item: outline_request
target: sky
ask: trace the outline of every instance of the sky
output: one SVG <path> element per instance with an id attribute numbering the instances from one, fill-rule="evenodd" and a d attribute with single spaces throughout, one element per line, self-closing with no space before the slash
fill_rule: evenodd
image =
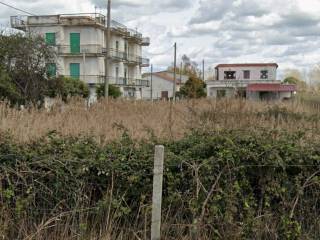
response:
<path id="1" fill-rule="evenodd" d="M 285 69 L 294 68 L 306 73 L 316 65 L 320 63 L 320 0 L 112 0 L 112 18 L 132 28 L 137 29 L 146 36 L 151 37 L 151 45 L 144 49 L 144 55 L 150 58 L 156 70 L 164 69 L 173 62 L 173 44 L 177 42 L 178 63 L 184 53 L 199 64 L 204 58 L 207 68 L 212 67 L 220 63 L 228 63 L 275 62 L 279 64 L 280 75 Z M 88 12 L 96 12 L 106 13 L 106 0 L 9 0 L 0 0 L 4 2 L 32 13 L 41 15 L 46 14 Z M 0 4 L 0 25 L 8 27 L 10 15 L 24 14 Z"/>

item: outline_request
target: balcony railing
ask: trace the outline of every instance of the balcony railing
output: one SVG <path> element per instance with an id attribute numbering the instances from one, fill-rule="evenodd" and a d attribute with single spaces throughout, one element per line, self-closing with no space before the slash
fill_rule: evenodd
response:
<path id="1" fill-rule="evenodd" d="M 218 86 L 225 87 L 245 87 L 249 84 L 264 83 L 279 83 L 282 81 L 278 80 L 266 80 L 268 79 L 260 80 L 241 80 L 232 79 L 228 80 L 221 80 L 207 81 L 208 85 L 213 86 L 220 87 Z"/>
<path id="2" fill-rule="evenodd" d="M 104 82 L 104 76 L 102 75 L 81 75 L 77 76 L 73 75 L 74 76 L 68 75 L 59 75 L 61 76 L 69 78 L 76 80 L 79 80 L 89 84 L 100 84 Z"/>
<path id="3" fill-rule="evenodd" d="M 116 49 L 110 49 L 110 57 L 115 60 L 122 61 L 126 62 L 130 64 L 138 64 L 142 66 L 143 67 L 148 67 L 150 64 L 150 59 L 144 58 L 141 57 L 141 56 L 130 54 L 125 53 L 127 52 L 120 51 Z M 103 53 L 106 53 L 106 51 L 107 50 L 103 49 Z"/>
<path id="4" fill-rule="evenodd" d="M 103 52 L 103 50 L 102 45 L 94 44 L 87 44 L 78 46 L 64 45 L 58 45 L 56 46 L 58 54 L 65 55 L 69 55 L 86 54 L 102 54 Z"/>
<path id="5" fill-rule="evenodd" d="M 149 46 L 150 44 L 150 38 L 148 37 L 144 37 L 146 38 L 142 38 L 142 43 L 141 41 L 142 46 Z"/>
<path id="6" fill-rule="evenodd" d="M 141 63 L 139 64 L 143 67 L 149 67 L 150 65 L 150 59 L 146 58 L 140 58 Z"/>
<path id="7" fill-rule="evenodd" d="M 144 87 L 148 87 L 149 85 L 149 81 L 147 80 L 139 79 L 135 78 L 131 78 L 115 77 L 110 77 L 109 79 L 111 84 L 114 84 L 120 86 L 129 86 Z"/>
<path id="8" fill-rule="evenodd" d="M 12 28 L 20 29 L 24 29 L 26 26 L 28 18 L 28 16 L 11 16 L 10 19 L 10 23 Z"/>
<path id="9" fill-rule="evenodd" d="M 128 58 L 128 54 L 125 53 L 125 52 L 117 50 L 118 49 L 110 49 L 110 57 L 115 60 L 124 61 L 126 61 Z M 106 53 L 106 51 L 104 48 L 104 53 Z"/>
<path id="10" fill-rule="evenodd" d="M 78 13 L 76 14 L 69 14 L 34 16 L 21 15 L 17 16 L 10 16 L 11 27 L 22 30 L 26 30 L 26 26 L 38 26 L 51 24 L 56 25 L 62 24 L 63 25 L 99 25 L 105 28 L 107 23 L 104 15 L 97 13 Z M 148 46 L 150 43 L 150 38 L 143 38 L 143 35 L 139 32 L 137 30 L 131 29 L 120 23 L 116 21 L 112 20 L 111 23 L 111 30 L 120 33 L 125 37 L 129 39 L 136 39 L 138 43 L 140 43 L 144 46 Z"/>
<path id="11" fill-rule="evenodd" d="M 147 80 L 134 78 L 114 77 L 109 77 L 108 80 L 109 80 L 109 84 L 121 86 L 136 87 L 148 87 L 149 85 L 149 81 Z M 105 76 L 101 75 L 81 75 L 77 76 L 65 75 L 59 75 L 76 80 L 79 80 L 89 84 L 103 84 L 105 80 Z"/>

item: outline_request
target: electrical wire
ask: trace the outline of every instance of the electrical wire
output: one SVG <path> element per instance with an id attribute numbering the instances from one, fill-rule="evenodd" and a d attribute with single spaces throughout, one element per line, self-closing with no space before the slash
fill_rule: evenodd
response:
<path id="1" fill-rule="evenodd" d="M 8 4 L 0 1 L 0 4 L 4 5 L 8 7 L 27 14 L 29 15 L 36 16 L 35 14 L 29 12 L 18 8 Z"/>

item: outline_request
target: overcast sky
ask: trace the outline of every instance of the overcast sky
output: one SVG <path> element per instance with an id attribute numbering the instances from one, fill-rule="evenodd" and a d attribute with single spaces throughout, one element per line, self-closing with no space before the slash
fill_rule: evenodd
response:
<path id="1" fill-rule="evenodd" d="M 208 65 L 214 66 L 219 63 L 277 62 L 280 66 L 280 72 L 288 68 L 296 68 L 307 71 L 316 64 L 320 64 L 320 0 L 112 0 L 112 18 L 140 31 L 145 35 L 151 37 L 152 45 L 144 50 L 145 55 L 151 58 L 154 65 L 159 69 L 169 65 L 173 62 L 173 45 L 176 41 L 178 45 L 178 55 L 186 54 L 200 64 L 201 60 L 205 59 Z M 105 14 L 106 0 L 0 0 L 35 14 L 48 14 L 86 12 L 94 12 L 95 5 L 101 13 Z M 9 24 L 9 15 L 21 14 L 0 4 L 0 24 L 5 25 Z M 167 52 L 161 56 L 156 54 Z"/>

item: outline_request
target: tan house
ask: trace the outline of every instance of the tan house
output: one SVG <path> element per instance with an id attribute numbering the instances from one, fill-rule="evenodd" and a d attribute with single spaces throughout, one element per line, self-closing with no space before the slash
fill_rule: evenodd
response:
<path id="1" fill-rule="evenodd" d="M 277 74 L 278 64 L 274 63 L 247 63 L 245 64 L 220 64 L 215 67 L 215 73 L 216 79 L 212 81 L 207 81 L 207 96 L 212 98 L 231 97 L 236 97 L 234 96 L 242 97 L 253 100 L 281 100 L 293 97 L 296 90 L 296 85 L 282 84 L 280 80 L 277 80 Z"/>

